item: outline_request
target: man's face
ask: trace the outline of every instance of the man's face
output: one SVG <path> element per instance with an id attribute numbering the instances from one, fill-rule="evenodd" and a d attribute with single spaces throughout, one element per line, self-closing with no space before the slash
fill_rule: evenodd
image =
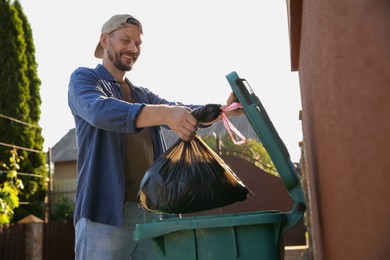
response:
<path id="1" fill-rule="evenodd" d="M 138 27 L 133 25 L 129 25 L 125 27 L 112 32 L 108 35 L 107 40 L 108 47 L 107 49 L 108 57 L 117 69 L 123 71 L 130 71 L 133 65 L 136 61 L 141 52 L 141 47 L 142 41 L 141 37 L 142 35 Z"/>

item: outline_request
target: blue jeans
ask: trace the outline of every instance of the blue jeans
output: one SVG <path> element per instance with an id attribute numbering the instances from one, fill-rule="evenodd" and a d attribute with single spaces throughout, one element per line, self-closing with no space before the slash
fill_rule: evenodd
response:
<path id="1" fill-rule="evenodd" d="M 135 225 L 139 223 L 146 223 L 160 219 L 160 214 L 154 214 L 147 212 L 143 209 L 138 207 L 135 202 L 127 202 L 124 208 L 123 228 L 122 228 L 94 222 L 86 218 L 82 218 L 76 223 L 75 230 L 76 234 L 75 247 L 75 260 L 118 260 L 122 259 L 126 260 L 133 259 L 140 259 L 144 260 L 155 259 L 157 258 L 157 252 L 152 240 L 147 240 L 135 241 L 133 238 L 133 233 L 135 229 Z"/>

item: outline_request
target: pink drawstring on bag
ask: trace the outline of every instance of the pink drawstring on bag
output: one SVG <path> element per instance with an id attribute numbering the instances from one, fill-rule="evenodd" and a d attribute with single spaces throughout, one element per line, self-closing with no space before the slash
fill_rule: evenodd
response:
<path id="1" fill-rule="evenodd" d="M 223 123 L 234 144 L 239 145 L 240 145 L 246 142 L 246 138 L 240 133 L 238 129 L 236 129 L 233 125 L 228 119 L 228 117 L 224 113 L 238 108 L 242 108 L 242 106 L 241 104 L 237 102 L 233 102 L 232 104 L 222 110 L 222 114 L 221 112 Z M 232 131 L 240 138 L 242 139 L 238 141 L 237 142 L 233 136 Z"/>

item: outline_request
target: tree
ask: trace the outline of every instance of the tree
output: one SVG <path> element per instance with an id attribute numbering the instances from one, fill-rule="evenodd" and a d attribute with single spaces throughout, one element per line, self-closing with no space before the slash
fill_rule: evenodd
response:
<path id="1" fill-rule="evenodd" d="M 9 0 L 0 0 L 0 12 L 1 16 L 0 25 L 0 98 L 2 101 L 0 104 L 0 114 L 19 120 L 26 124 L 23 124 L 0 117 L 0 124 L 5 127 L 0 127 L 0 141 L 9 144 L 30 149 L 36 151 L 42 151 L 43 147 L 43 139 L 41 134 L 41 130 L 38 126 L 40 115 L 40 107 L 41 101 L 39 92 L 39 88 L 41 83 L 37 76 L 37 65 L 35 59 L 35 49 L 32 37 L 32 31 L 25 15 L 19 2 L 15 1 L 12 5 Z M 19 199 L 26 204 L 15 210 L 15 220 L 22 218 L 28 214 L 33 214 L 42 218 L 44 213 L 43 208 L 46 191 L 46 186 L 45 155 L 41 152 L 32 152 L 24 149 L 17 152 L 25 159 L 20 164 L 20 171 L 26 173 L 33 174 L 40 177 L 22 176 L 21 178 L 26 188 L 19 195 Z M 10 148 L 1 146 L 0 149 L 0 161 L 6 161 Z"/>
<path id="2" fill-rule="evenodd" d="M 62 195 L 57 202 L 54 207 L 52 217 L 51 215 L 51 220 L 56 221 L 67 222 L 71 222 L 73 219 L 74 210 L 75 204 L 69 197 L 63 196 Z"/>
<path id="3" fill-rule="evenodd" d="M 0 163 L 0 175 L 4 180 L 0 185 L 0 224 L 6 224 L 10 223 L 13 217 L 14 213 L 14 209 L 19 206 L 19 199 L 18 195 L 21 189 L 23 189 L 23 182 L 19 179 L 17 175 L 17 171 L 19 168 L 20 157 L 18 157 L 16 150 L 11 150 L 11 156 L 9 159 L 9 166 L 5 163 Z"/>
<path id="4" fill-rule="evenodd" d="M 279 176 L 275 167 L 268 153 L 262 144 L 262 143 L 252 139 L 248 140 L 243 144 L 239 145 L 235 145 L 231 139 L 229 135 L 225 134 L 222 138 L 218 139 L 214 136 L 206 136 L 202 137 L 206 144 L 214 150 L 214 151 L 221 150 L 221 152 L 234 154 L 249 160 L 257 166 L 267 172 L 275 176 Z M 217 150 L 217 145 L 221 146 Z"/>
<path id="5" fill-rule="evenodd" d="M 28 172 L 42 176 L 42 178 L 24 178 L 24 182 L 26 187 L 20 198 L 34 204 L 21 208 L 15 211 L 16 217 L 21 218 L 28 214 L 34 214 L 43 218 L 44 201 L 46 194 L 46 188 L 45 154 L 41 153 L 28 153 L 25 160 L 26 164 L 23 164 L 23 169 Z M 15 1 L 13 5 L 22 23 L 23 32 L 26 45 L 25 54 L 27 63 L 25 73 L 28 79 L 28 97 L 27 102 L 29 110 L 29 117 L 25 119 L 29 123 L 37 126 L 40 118 L 40 106 L 41 104 L 40 89 L 41 82 L 37 75 L 37 64 L 35 58 L 35 48 L 31 28 L 19 2 L 20 1 Z M 26 147 L 41 151 L 43 150 L 43 140 L 40 127 L 33 127 L 28 129 L 26 135 L 30 137 L 26 141 Z"/>

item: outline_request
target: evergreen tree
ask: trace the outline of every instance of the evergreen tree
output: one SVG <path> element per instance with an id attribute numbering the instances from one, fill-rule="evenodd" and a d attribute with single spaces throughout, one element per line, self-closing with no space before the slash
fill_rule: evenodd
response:
<path id="1" fill-rule="evenodd" d="M 35 48 L 33 43 L 32 32 L 30 26 L 19 2 L 15 1 L 12 5 L 9 0 L 1 0 L 0 39 L 0 97 L 1 101 L 0 106 L 0 114 L 20 120 L 29 125 L 22 124 L 3 118 L 0 119 L 0 141 L 6 143 L 28 148 L 33 150 L 42 151 L 43 143 L 43 139 L 41 135 L 41 129 L 37 127 L 40 116 L 40 107 L 41 101 L 39 92 L 39 88 L 41 83 L 37 76 L 37 65 L 35 59 Z M 28 202 L 27 206 L 23 204 L 15 210 L 15 221 L 29 214 L 33 214 L 42 218 L 44 213 L 43 208 L 46 191 L 45 178 L 45 154 L 30 151 L 20 150 L 17 152 L 22 158 L 20 165 L 20 172 L 36 174 L 42 177 L 21 176 L 24 186 L 19 198 L 21 202 Z M 0 161 L 5 161 L 9 156 L 10 147 L 0 147 Z"/>
<path id="2" fill-rule="evenodd" d="M 37 75 L 37 64 L 35 58 L 35 49 L 32 32 L 31 28 L 19 2 L 15 0 L 14 5 L 15 9 L 18 13 L 18 17 L 21 19 L 26 47 L 25 55 L 27 60 L 26 75 L 28 79 L 29 85 L 28 84 L 29 96 L 27 102 L 29 110 L 29 114 L 28 123 L 38 126 L 38 124 L 40 117 L 40 106 L 41 104 L 40 89 L 41 82 Z M 36 215 L 41 215 L 44 208 L 44 201 L 46 194 L 45 155 L 42 153 L 33 153 L 29 152 L 27 156 L 26 164 L 21 165 L 25 167 L 26 171 L 42 176 L 42 178 L 33 178 L 29 177 L 28 182 L 25 177 L 25 186 L 29 188 L 29 192 L 23 192 L 21 198 L 33 203 L 31 206 L 25 207 L 25 211 L 15 210 L 16 217 L 22 217 L 28 213 L 32 213 Z M 42 151 L 43 147 L 43 138 L 41 134 L 41 128 L 37 127 L 29 127 L 26 134 L 30 137 L 29 142 L 27 147 L 37 150 Z"/>

